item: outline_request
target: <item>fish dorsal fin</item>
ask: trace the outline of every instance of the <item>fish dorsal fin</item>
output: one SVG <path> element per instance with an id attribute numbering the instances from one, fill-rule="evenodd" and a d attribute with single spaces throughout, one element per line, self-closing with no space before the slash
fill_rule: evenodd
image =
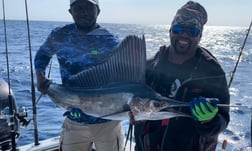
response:
<path id="1" fill-rule="evenodd" d="M 66 85 L 71 86 L 78 87 L 95 88 L 99 87 L 116 82 L 123 82 L 127 81 L 132 82 L 144 82 L 145 73 L 146 55 L 146 48 L 144 36 L 140 38 L 136 36 L 132 35 L 126 37 L 115 49 L 112 54 L 109 58 L 96 65 L 89 68 L 75 75 L 71 76 Z"/>

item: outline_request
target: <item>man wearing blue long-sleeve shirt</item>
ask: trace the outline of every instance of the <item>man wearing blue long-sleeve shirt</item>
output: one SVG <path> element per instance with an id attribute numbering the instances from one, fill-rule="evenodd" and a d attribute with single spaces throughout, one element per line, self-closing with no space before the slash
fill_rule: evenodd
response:
<path id="1" fill-rule="evenodd" d="M 56 55 L 60 66 L 60 71 L 63 85 L 65 84 L 70 77 L 104 60 L 112 53 L 113 49 L 119 44 L 119 40 L 106 29 L 101 27 L 96 21 L 100 11 L 98 0 L 70 0 L 70 7 L 69 11 L 73 18 L 74 22 L 73 24 L 69 24 L 59 28 L 54 29 L 48 37 L 44 44 L 40 48 L 36 54 L 35 59 L 35 66 L 37 77 L 38 90 L 44 95 L 46 92 L 46 84 L 51 81 L 45 77 L 45 70 L 53 55 Z M 62 127 L 61 139 L 60 144 L 62 150 L 69 151 L 76 151 L 80 150 L 87 151 L 91 151 L 93 143 L 95 146 L 97 151 L 121 151 L 123 147 L 123 130 L 120 121 L 111 121 L 91 116 L 81 112 L 79 109 L 74 108 L 64 114 L 67 116 Z"/>

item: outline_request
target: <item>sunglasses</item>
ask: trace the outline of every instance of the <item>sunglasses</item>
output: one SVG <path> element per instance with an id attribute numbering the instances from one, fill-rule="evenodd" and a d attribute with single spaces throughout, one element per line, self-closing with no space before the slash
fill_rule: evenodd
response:
<path id="1" fill-rule="evenodd" d="M 192 37 L 197 37 L 200 33 L 200 29 L 196 27 L 186 27 L 182 25 L 178 24 L 174 25 L 171 27 L 171 29 L 172 33 L 177 34 L 183 34 L 184 32 L 188 33 L 186 34 Z"/>

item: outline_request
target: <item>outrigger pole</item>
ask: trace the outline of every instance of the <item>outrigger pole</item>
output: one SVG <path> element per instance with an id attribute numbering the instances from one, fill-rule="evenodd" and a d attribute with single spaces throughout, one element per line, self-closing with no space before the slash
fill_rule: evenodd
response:
<path id="1" fill-rule="evenodd" d="M 251 22 L 247 31 L 247 33 L 242 46 L 240 50 L 240 52 L 236 63 L 234 69 L 231 73 L 231 77 L 228 85 L 230 89 L 230 87 L 234 77 L 234 75 L 236 71 L 238 65 L 240 61 L 241 56 L 247 40 L 249 34 L 251 29 L 252 23 L 252 19 Z M 252 113 L 251 116 L 251 122 L 250 120 L 251 128 L 250 133 L 252 134 Z M 250 146 L 252 147 L 252 136 L 251 137 L 251 141 L 250 144 L 251 142 Z"/>
<path id="2" fill-rule="evenodd" d="M 35 146 L 39 145 L 38 135 L 37 120 L 37 116 L 36 101 L 35 90 L 34 81 L 33 70 L 32 59 L 31 42 L 30 34 L 29 21 L 28 13 L 27 0 L 25 0 L 26 17 L 27 29 L 28 40 L 29 50 L 30 66 L 31 81 L 31 85 L 32 101 L 33 115 L 34 131 L 34 140 Z"/>
<path id="3" fill-rule="evenodd" d="M 229 89 L 230 87 L 232 82 L 237 68 L 240 61 L 241 56 L 247 40 L 249 34 L 251 29 L 252 23 L 252 19 L 249 27 L 247 31 L 247 33 L 242 46 L 240 49 L 240 51 L 237 61 L 233 70 L 232 72 L 231 70 L 231 76 L 230 80 L 228 84 Z"/>
<path id="4" fill-rule="evenodd" d="M 9 125 L 10 123 L 11 137 L 11 144 L 12 148 L 11 149 L 12 151 L 16 151 L 16 138 L 14 118 L 13 98 L 11 92 L 10 80 L 9 63 L 8 52 L 7 35 L 6 27 L 5 10 L 5 5 L 4 0 L 2 0 L 3 14 L 4 31 L 5 39 L 6 60 L 7 68 L 8 85 L 8 94 L 9 108 L 9 112 L 10 120 Z"/>

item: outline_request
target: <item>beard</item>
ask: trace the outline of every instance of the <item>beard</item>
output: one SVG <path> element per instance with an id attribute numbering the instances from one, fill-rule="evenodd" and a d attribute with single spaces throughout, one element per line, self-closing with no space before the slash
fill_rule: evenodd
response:
<path id="1" fill-rule="evenodd" d="M 183 39 L 179 38 L 181 39 L 175 39 L 171 41 L 171 44 L 173 48 L 175 53 L 179 55 L 188 55 L 186 54 L 190 55 L 193 51 L 194 53 L 197 48 L 198 43 L 195 43 L 189 39 Z"/>
<path id="2" fill-rule="evenodd" d="M 83 31 L 88 31 L 93 29 L 97 26 L 96 21 L 96 17 L 92 16 L 93 17 L 87 16 L 89 17 L 85 16 L 75 16 L 74 19 L 76 25 L 78 29 L 78 30 Z"/>

